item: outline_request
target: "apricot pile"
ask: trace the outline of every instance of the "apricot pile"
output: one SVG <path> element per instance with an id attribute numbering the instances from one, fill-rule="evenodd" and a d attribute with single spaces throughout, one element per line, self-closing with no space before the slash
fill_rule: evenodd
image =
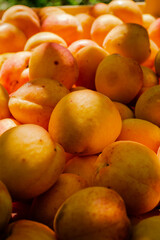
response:
<path id="1" fill-rule="evenodd" d="M 0 202 L 0 239 L 10 240 L 15 239 L 36 240 L 122 240 L 159 239 L 160 233 L 159 227 L 160 221 L 159 206 L 160 198 L 160 88 L 159 82 L 160 74 L 160 19 L 147 12 L 143 12 L 140 5 L 131 0 L 113 0 L 109 4 L 99 3 L 83 8 L 74 8 L 46 7 L 39 9 L 33 9 L 23 5 L 16 5 L 6 9 L 2 15 L 0 25 Z"/>

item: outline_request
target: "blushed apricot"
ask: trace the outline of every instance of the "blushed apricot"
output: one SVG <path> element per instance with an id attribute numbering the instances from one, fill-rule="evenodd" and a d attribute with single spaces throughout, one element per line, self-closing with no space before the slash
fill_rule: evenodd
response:
<path id="1" fill-rule="evenodd" d="M 156 56 L 159 50 L 159 48 L 156 44 L 155 42 L 150 39 L 150 51 L 151 51 L 149 55 L 146 59 L 146 60 L 141 63 L 142 66 L 144 66 L 148 67 L 152 69 L 154 67 L 155 61 Z"/>
<path id="2" fill-rule="evenodd" d="M 47 7 L 43 7 L 38 10 L 38 15 L 40 19 L 41 25 L 43 22 L 49 15 L 54 14 L 54 15 L 57 14 L 65 13 L 65 11 L 64 11 L 58 7 L 54 6 L 45 6 Z"/>
<path id="3" fill-rule="evenodd" d="M 158 18 L 156 18 L 155 21 L 154 20 L 150 26 L 149 25 L 148 31 L 150 39 L 154 41 L 159 48 L 160 46 L 160 17 Z"/>
<path id="4" fill-rule="evenodd" d="M 15 119 L 10 117 L 11 118 L 4 118 L 0 120 L 0 135 L 1 135 L 6 131 L 9 129 L 18 125 L 20 125 L 20 123 L 16 120 Z"/>
<path id="5" fill-rule="evenodd" d="M 82 26 L 76 17 L 70 14 L 64 13 L 62 14 L 52 14 L 47 17 L 43 22 L 41 26 L 41 31 L 45 31 L 52 32 L 58 35 L 64 39 L 68 45 L 77 40 L 82 38 L 82 35 L 83 31 Z"/>
<path id="6" fill-rule="evenodd" d="M 60 45 L 60 44 L 48 42 L 49 43 L 43 43 L 41 44 L 32 51 L 32 53 L 29 64 L 29 74 L 30 80 L 32 80 L 38 78 L 50 78 L 56 80 L 60 82 L 66 87 L 67 87 L 69 90 L 76 81 L 78 77 L 78 66 L 76 60 L 68 49 Z"/>

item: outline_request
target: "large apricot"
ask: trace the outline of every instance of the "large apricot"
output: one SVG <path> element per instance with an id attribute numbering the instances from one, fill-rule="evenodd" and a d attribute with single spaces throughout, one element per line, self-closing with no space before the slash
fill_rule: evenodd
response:
<path id="1" fill-rule="evenodd" d="M 64 167 L 65 161 L 65 157 L 63 148 L 52 140 L 48 132 L 43 128 L 37 125 L 31 124 L 24 124 L 15 127 L 8 130 L 0 136 L 0 180 L 2 180 L 8 189 L 13 199 L 29 199 L 34 197 L 42 193 L 50 188 L 57 180 L 59 176 L 62 172 Z"/>
<path id="2" fill-rule="evenodd" d="M 119 193 L 125 202 L 128 214 L 137 215 L 145 213 L 150 211 L 158 205 L 160 198 L 160 162 L 155 152 L 149 148 L 142 144 L 137 142 L 131 141 L 117 141 L 106 146 L 95 162 L 95 185 L 106 187 L 113 189 Z"/>
<path id="3" fill-rule="evenodd" d="M 106 145 L 114 141 L 118 136 L 120 132 L 121 128 L 122 121 L 119 113 L 112 101 L 106 96 L 102 94 L 95 91 L 86 89 L 86 90 L 73 91 L 62 98 L 57 104 L 53 110 L 50 118 L 49 125 L 49 132 L 51 136 L 54 140 L 62 145 L 66 152 L 79 154 L 83 155 L 87 155 L 94 154 L 101 152 Z"/>
<path id="4" fill-rule="evenodd" d="M 75 193 L 64 202 L 60 207 L 55 217 L 54 222 L 54 228 L 58 239 L 65 240 L 79 240 L 77 239 L 86 240 L 98 240 L 110 239 L 125 240 L 129 239 L 130 229 L 130 222 L 127 216 L 124 202 L 117 192 L 104 187 L 90 187 L 81 190 Z"/>
<path id="5" fill-rule="evenodd" d="M 142 25 L 133 23 L 124 23 L 115 27 L 108 33 L 103 42 L 103 47 L 110 53 L 118 53 L 126 57 L 132 58 L 140 63 L 141 63 L 147 59 L 150 54 L 150 45 L 149 36 L 147 31 Z"/>

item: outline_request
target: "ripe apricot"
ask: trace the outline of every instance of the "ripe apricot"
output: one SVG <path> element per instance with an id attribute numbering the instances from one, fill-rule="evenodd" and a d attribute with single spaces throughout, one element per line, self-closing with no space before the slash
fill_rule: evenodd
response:
<path id="1" fill-rule="evenodd" d="M 45 78 L 37 78 L 39 79 L 31 80 L 22 86 L 16 91 L 11 94 L 10 97 L 8 105 L 11 112 L 15 119 L 22 123 L 31 123 L 39 125 L 47 129 L 51 113 L 54 108 L 60 99 L 70 92 L 69 91 L 64 85 L 63 85 L 56 80 Z"/>
<path id="2" fill-rule="evenodd" d="M 41 27 L 41 31 L 45 31 L 52 32 L 58 35 L 64 39 L 68 45 L 77 40 L 83 37 L 82 36 L 83 31 L 82 26 L 76 17 L 70 14 L 64 13 L 62 14 L 52 14 L 50 15 L 42 22 Z"/>
<path id="3" fill-rule="evenodd" d="M 69 51 L 71 52 L 74 57 L 76 57 L 77 52 L 82 48 L 88 46 L 93 46 L 97 47 L 96 46 L 98 47 L 98 44 L 94 41 L 90 39 L 81 39 L 76 41 L 75 41 L 68 46 Z"/>
<path id="4" fill-rule="evenodd" d="M 146 59 L 146 60 L 141 63 L 142 66 L 144 66 L 148 67 L 152 69 L 154 67 L 155 61 L 156 56 L 159 50 L 159 48 L 156 44 L 155 42 L 150 39 L 150 51 L 151 51 L 149 55 Z"/>
<path id="5" fill-rule="evenodd" d="M 117 26 L 112 29 L 107 35 L 104 40 L 103 44 L 103 48 L 110 53 L 118 53 L 126 57 L 132 58 L 138 62 L 141 63 L 145 61 L 148 57 L 150 54 L 150 47 L 149 36 L 147 31 L 142 25 L 133 23 L 124 23 L 122 24 Z"/>
<path id="6" fill-rule="evenodd" d="M 77 192 L 67 199 L 60 207 L 55 217 L 54 222 L 54 226 L 55 232 L 59 239 L 64 240 L 74 240 L 78 239 L 85 240 L 92 240 L 115 239 L 119 239 L 127 240 L 130 234 L 130 221 L 128 217 L 127 217 L 125 205 L 123 200 L 118 193 L 110 189 L 103 187 L 88 187 Z"/>
<path id="7" fill-rule="evenodd" d="M 2 119 L 10 117 L 11 115 L 8 105 L 9 97 L 9 95 L 7 91 L 3 85 L 1 83 L 0 85 L 0 110 L 1 108 L 0 115 L 0 119 Z"/>
<path id="8" fill-rule="evenodd" d="M 91 39 L 98 43 L 101 47 L 102 46 L 104 39 L 111 29 L 112 29 L 116 26 L 123 23 L 123 21 L 119 20 L 121 19 L 115 16 L 110 14 L 103 14 L 95 19 L 91 27 L 90 33 L 91 37 Z"/>
<path id="9" fill-rule="evenodd" d="M 142 14 L 142 17 L 143 23 L 142 23 L 145 28 L 148 29 L 152 22 L 153 23 L 154 22 L 156 18 L 152 15 L 148 13 L 144 13 L 146 14 Z"/>
<path id="10" fill-rule="evenodd" d="M 35 198 L 32 204 L 30 214 L 32 219 L 39 222 L 43 223 L 51 228 L 53 228 L 53 221 L 56 214 L 56 213 L 63 202 L 68 198 L 78 191 L 82 189 L 87 187 L 87 184 L 85 180 L 81 177 L 75 174 L 69 173 L 64 173 L 59 175 L 59 177 L 55 184 L 47 191 L 40 195 Z"/>
<path id="11" fill-rule="evenodd" d="M 78 51 L 75 57 L 78 65 L 79 71 L 79 75 L 77 81 L 75 82 L 76 86 L 81 86 L 90 89 L 95 90 L 95 77 L 97 68 L 100 63 L 108 54 L 104 49 L 100 47 L 91 46 L 88 46 L 84 47 Z"/>
<path id="12" fill-rule="evenodd" d="M 0 120 L 0 135 L 1 135 L 6 131 L 9 129 L 18 125 L 20 125 L 20 123 L 16 120 L 10 117 L 11 118 L 4 118 Z"/>
<path id="13" fill-rule="evenodd" d="M 156 18 L 154 22 L 153 20 L 153 23 L 149 26 L 148 31 L 150 39 L 154 41 L 157 45 L 159 48 L 160 46 L 160 18 Z"/>
<path id="14" fill-rule="evenodd" d="M 89 39 L 91 38 L 90 33 L 90 31 L 93 21 L 96 19 L 90 15 L 86 13 L 78 13 L 80 14 L 76 14 L 75 16 L 81 24 L 82 26 L 83 31 L 82 34 L 82 38 L 85 39 Z"/>
<path id="15" fill-rule="evenodd" d="M 121 128 L 122 121 L 120 115 L 118 111 L 111 100 L 106 96 L 102 94 L 92 90 L 87 89 L 85 90 L 73 91 L 62 98 L 57 104 L 52 112 L 49 123 L 49 132 L 51 136 L 54 140 L 62 145 L 65 151 L 70 153 L 77 154 L 86 155 L 95 154 L 101 152 L 104 147 L 108 144 L 114 141 L 118 136 L 120 132 Z"/>
<path id="16" fill-rule="evenodd" d="M 160 104 L 160 85 L 155 85 L 144 92 L 138 99 L 135 106 L 135 114 L 136 118 L 144 119 L 153 123 L 160 127 L 160 110 L 159 112 Z"/>
<path id="17" fill-rule="evenodd" d="M 35 11 L 31 8 L 27 6 L 21 5 L 15 5 L 10 7 L 5 11 L 4 12 L 2 16 L 2 22 L 7 23 L 13 24 L 15 26 L 19 29 L 25 34 L 27 38 L 31 37 L 31 36 L 40 31 L 40 21 L 38 16 Z"/>
<path id="18" fill-rule="evenodd" d="M 130 118 L 133 118 L 134 117 L 134 113 L 132 109 L 127 106 L 127 105 L 120 102 L 114 101 L 113 102 L 118 110 L 121 116 L 122 120 Z"/>
<path id="19" fill-rule="evenodd" d="M 71 158 L 66 164 L 63 172 L 66 173 L 71 173 L 76 174 L 80 176 L 85 179 L 88 185 L 89 186 L 93 186 L 94 167 L 94 164 L 97 158 L 97 155 L 90 155 L 88 156 L 76 156 Z"/>
<path id="20" fill-rule="evenodd" d="M 30 80 L 32 80 L 38 78 L 50 78 L 56 80 L 57 80 L 63 84 L 63 85 L 69 89 L 76 81 L 78 77 L 78 66 L 76 60 L 68 49 L 60 45 L 60 44 L 48 42 L 49 43 L 43 43 L 41 44 L 33 50 L 30 60 L 29 65 L 29 74 Z"/>
<path id="21" fill-rule="evenodd" d="M 99 2 L 97 3 L 92 6 L 91 7 L 89 10 L 89 14 L 94 17 L 96 18 L 101 15 L 108 13 L 108 4 L 101 2 Z"/>
<path id="22" fill-rule="evenodd" d="M 108 12 L 113 15 L 118 17 L 119 18 L 125 23 L 133 23 L 142 24 L 142 12 L 139 6 L 133 1 L 124 0 L 126 1 L 119 0 L 115 0 L 117 1 L 111 1 L 108 5 Z"/>
<path id="23" fill-rule="evenodd" d="M 59 44 L 65 47 L 67 47 L 67 43 L 65 42 L 63 38 L 62 38 L 56 34 L 49 32 L 40 32 L 36 34 L 35 34 L 29 38 L 26 42 L 25 46 L 24 47 L 24 51 L 31 51 L 36 47 L 40 45 L 41 43 L 50 42 L 54 42 Z"/>
<path id="24" fill-rule="evenodd" d="M 59 176 L 62 172 L 64 167 L 65 161 L 65 157 L 63 148 L 52 140 L 48 132 L 43 128 L 37 125 L 33 124 L 25 124 L 14 127 L 8 130 L 0 136 L 0 180 L 2 180 L 7 187 L 10 193 L 12 198 L 16 200 L 21 199 L 30 199 L 48 190 L 57 180 Z"/>
<path id="25" fill-rule="evenodd" d="M 54 14 L 54 15 L 57 14 L 65 13 L 66 12 L 58 7 L 54 6 L 45 6 L 47 7 L 43 7 L 38 10 L 38 15 L 40 19 L 40 23 L 42 24 L 43 22 L 49 15 Z"/>
<path id="26" fill-rule="evenodd" d="M 9 94 L 15 91 L 21 86 L 25 83 L 29 81 L 29 75 L 28 78 L 26 78 L 21 75 L 23 75 L 23 71 L 27 69 L 28 67 L 31 54 L 31 52 L 27 51 L 20 51 L 16 53 L 8 58 L 3 64 L 0 71 L 0 83 L 5 87 Z"/>
<path id="27" fill-rule="evenodd" d="M 127 213 L 131 215 L 137 215 L 145 213 L 150 211 L 157 206 L 160 196 L 160 162 L 155 152 L 149 148 L 142 144 L 137 142 L 131 141 L 117 141 L 110 144 L 105 147 L 102 152 L 97 159 L 95 163 L 95 185 L 98 186 L 108 187 L 118 192 L 124 200 L 127 209 Z"/>
<path id="28" fill-rule="evenodd" d="M 114 101 L 118 101 L 126 104 L 127 103 L 131 102 L 131 101 L 138 93 L 142 86 L 143 79 L 143 75 L 142 70 L 139 64 L 134 60 L 130 58 L 125 57 L 118 54 L 111 54 L 107 56 L 100 62 L 100 63 L 97 68 L 95 79 L 95 82 L 96 90 L 104 94 Z"/>
<path id="29" fill-rule="evenodd" d="M 18 28 L 12 24 L 8 23 L 5 23 L 1 22 L 0 25 L 0 54 L 5 53 L 14 52 L 23 51 L 24 47 L 25 44 L 27 39 L 24 33 Z"/>
<path id="30" fill-rule="evenodd" d="M 160 51 L 159 48 L 155 58 L 154 64 L 156 73 L 158 76 L 159 78 L 160 76 Z"/>
<path id="31" fill-rule="evenodd" d="M 129 118 L 131 119 L 125 119 L 124 121 L 123 119 L 121 132 L 117 139 L 118 141 L 121 140 L 126 140 L 135 141 L 140 143 L 143 144 L 151 149 L 155 152 L 157 153 L 157 151 L 160 145 L 160 130 L 158 126 L 148 121 L 142 119 L 134 118 Z"/>

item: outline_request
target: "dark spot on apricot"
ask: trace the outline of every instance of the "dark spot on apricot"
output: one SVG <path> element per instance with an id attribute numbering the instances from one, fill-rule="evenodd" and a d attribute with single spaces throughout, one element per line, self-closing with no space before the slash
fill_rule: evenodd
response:
<path id="1" fill-rule="evenodd" d="M 60 63 L 58 61 L 54 61 L 54 64 L 57 65 Z"/>
<path id="2" fill-rule="evenodd" d="M 54 151 L 57 152 L 57 150 L 58 149 L 54 148 Z"/>

